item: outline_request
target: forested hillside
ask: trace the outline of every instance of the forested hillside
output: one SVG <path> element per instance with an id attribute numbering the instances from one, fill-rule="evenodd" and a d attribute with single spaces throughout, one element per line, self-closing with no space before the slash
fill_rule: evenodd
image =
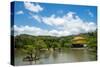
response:
<path id="1" fill-rule="evenodd" d="M 35 47 L 33 48 L 38 47 L 40 49 L 46 48 L 50 49 L 48 48 L 53 48 L 53 49 L 57 48 L 61 48 L 66 47 L 66 48 L 70 46 L 72 43 L 72 39 L 77 36 L 81 36 L 85 38 L 86 39 L 86 43 L 88 46 L 89 47 L 97 47 L 97 32 L 90 32 L 88 33 L 81 34 L 75 35 L 65 36 L 61 37 L 49 36 L 35 36 L 24 34 L 20 34 L 22 35 L 15 36 L 14 40 L 15 44 L 15 48 L 24 48 L 26 46 Z"/>

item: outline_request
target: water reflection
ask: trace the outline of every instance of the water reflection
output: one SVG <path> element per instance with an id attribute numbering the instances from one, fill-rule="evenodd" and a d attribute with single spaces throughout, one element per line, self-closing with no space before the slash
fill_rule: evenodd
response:
<path id="1" fill-rule="evenodd" d="M 93 57 L 97 55 L 95 54 L 91 54 L 91 52 L 90 52 L 86 49 L 64 49 L 60 51 L 57 50 L 53 51 L 41 51 L 38 53 L 38 57 L 40 57 L 40 59 L 39 60 L 29 61 L 24 62 L 26 61 L 22 61 L 22 60 L 24 56 L 22 55 L 16 56 L 15 59 L 15 65 L 24 65 L 37 64 L 45 64 L 58 63 L 74 62 L 87 61 L 95 61 L 96 59 L 96 57 Z"/>

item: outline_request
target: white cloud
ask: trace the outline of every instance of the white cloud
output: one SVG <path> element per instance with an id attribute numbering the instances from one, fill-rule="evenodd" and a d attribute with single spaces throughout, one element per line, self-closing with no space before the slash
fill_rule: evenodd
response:
<path id="1" fill-rule="evenodd" d="M 38 35 L 42 35 L 47 36 L 45 35 L 52 36 L 59 36 L 57 37 L 62 36 L 75 35 L 76 34 L 83 33 L 93 31 L 95 30 L 95 27 L 93 23 L 93 27 L 90 28 L 90 27 L 92 23 L 91 23 L 86 26 L 90 26 L 88 27 L 87 27 L 84 29 L 85 28 L 81 29 L 83 28 L 74 27 L 70 28 L 72 27 L 68 28 L 66 26 L 66 29 L 62 30 L 55 30 L 57 29 L 47 30 L 48 29 L 45 30 L 37 27 L 29 26 L 19 26 L 19 27 L 15 25 L 14 28 L 14 36 L 22 34 L 26 34 L 38 36 Z M 83 26 L 84 28 L 84 25 Z M 86 32 L 84 32 L 84 31 L 85 31 Z"/>
<path id="2" fill-rule="evenodd" d="M 73 16 L 76 14 L 74 12 L 70 12 L 66 14 L 62 17 L 58 17 L 60 16 L 56 17 L 54 14 L 49 17 L 42 17 L 42 21 L 47 24 L 50 25 L 54 25 L 59 26 L 63 25 L 68 22 L 72 23 L 69 21 L 73 21 L 72 22 L 77 20 L 78 16 Z M 73 17 L 76 17 L 76 20 L 74 20 L 75 18 Z M 78 18 L 78 20 L 79 20 L 79 19 Z"/>
<path id="3" fill-rule="evenodd" d="M 20 14 L 24 14 L 24 12 L 22 10 L 15 13 L 19 15 Z"/>
<path id="4" fill-rule="evenodd" d="M 46 24 L 50 25 L 54 25 L 58 26 L 59 25 L 63 25 L 65 21 L 65 20 L 59 17 L 54 16 L 56 15 L 52 15 L 49 17 L 42 17 L 42 21 Z"/>
<path id="5" fill-rule="evenodd" d="M 67 16 L 64 16 L 68 19 L 73 19 L 75 14 L 75 12 L 69 12 L 68 11 Z"/>
<path id="6" fill-rule="evenodd" d="M 24 2 L 24 5 L 26 9 L 32 12 L 33 12 L 37 13 L 43 10 L 43 8 L 38 4 L 36 4 L 28 2 Z"/>
<path id="7" fill-rule="evenodd" d="M 35 36 L 40 35 L 47 35 L 48 33 L 48 31 L 46 30 L 41 29 L 41 28 L 31 26 L 25 25 L 27 26 L 18 26 L 14 25 L 14 35 L 26 34 L 33 35 L 37 35 Z"/>
<path id="8" fill-rule="evenodd" d="M 63 36 L 68 35 L 70 34 L 66 31 L 50 30 L 49 32 L 49 30 L 45 30 L 37 27 L 29 26 L 18 26 L 14 25 L 14 36 L 22 34 L 26 34 L 38 36 L 39 35 L 43 35 L 56 36 Z"/>
<path id="9" fill-rule="evenodd" d="M 39 22 L 41 22 L 41 20 L 39 16 L 37 15 L 33 15 L 35 16 L 31 16 Z"/>
<path id="10" fill-rule="evenodd" d="M 31 26 L 19 26 L 19 27 L 15 25 L 14 27 L 15 35 L 24 34 L 37 35 L 35 36 L 39 35 L 43 35 L 58 36 L 62 36 L 73 35 L 81 33 L 85 33 L 95 31 L 97 27 L 95 23 L 94 22 L 90 22 L 84 21 L 77 15 L 73 12 L 70 12 L 61 17 L 59 16 L 57 16 L 54 14 L 48 17 L 44 17 L 37 15 L 32 15 L 33 18 L 40 22 L 42 22 L 48 25 L 49 26 L 54 26 L 55 27 L 56 25 L 56 29 L 51 29 L 53 30 L 44 29 L 46 30 L 37 27 Z"/>
<path id="11" fill-rule="evenodd" d="M 34 15 L 36 14 L 28 13 L 32 16 L 30 17 L 38 21 L 39 22 L 41 22 L 41 17 L 38 15 Z"/>
<path id="12" fill-rule="evenodd" d="M 18 27 L 19 26 L 14 25 L 14 31 L 16 31 L 15 35 L 16 33 L 17 35 L 22 34 L 30 34 L 30 35 L 34 34 L 34 31 L 36 34 L 36 31 L 40 31 L 40 29 L 38 28 L 26 26 L 22 26 Z"/>
<path id="13" fill-rule="evenodd" d="M 84 21 L 78 16 L 73 12 L 70 12 L 68 13 L 62 17 L 55 17 L 55 15 L 53 15 L 50 17 L 43 17 L 43 22 L 49 25 L 57 26 L 58 28 L 59 29 L 67 31 L 69 31 L 70 34 L 75 34 L 84 33 L 88 32 L 93 31 L 96 29 L 96 24 L 93 22 L 88 22 Z"/>

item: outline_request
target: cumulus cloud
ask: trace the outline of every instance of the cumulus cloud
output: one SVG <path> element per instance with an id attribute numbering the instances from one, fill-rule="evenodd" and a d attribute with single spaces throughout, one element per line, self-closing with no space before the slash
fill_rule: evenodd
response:
<path id="1" fill-rule="evenodd" d="M 96 28 L 96 24 L 94 22 L 90 22 L 84 21 L 78 16 L 73 12 L 70 12 L 68 13 L 62 17 L 58 17 L 60 16 L 56 17 L 57 16 L 53 15 L 49 17 L 43 17 L 42 20 L 44 23 L 50 25 L 59 27 L 57 28 L 59 29 L 68 31 L 73 34 L 83 33 L 91 31 L 94 31 Z"/>
<path id="2" fill-rule="evenodd" d="M 51 25 L 56 25 L 56 26 L 64 24 L 64 22 L 65 20 L 60 17 L 56 17 L 55 15 L 51 15 L 50 17 L 42 17 L 42 21 L 46 24 Z"/>
<path id="3" fill-rule="evenodd" d="M 21 11 L 16 12 L 17 15 L 24 14 L 24 13 L 21 9 Z"/>
<path id="4" fill-rule="evenodd" d="M 45 30 L 38 27 L 30 26 L 18 26 L 14 25 L 14 33 L 15 37 L 17 35 L 23 34 L 36 35 L 34 36 L 42 35 L 47 36 L 45 35 L 50 36 L 59 36 L 57 37 L 62 36 L 75 35 L 76 34 L 83 33 L 93 31 L 95 30 L 94 24 L 92 23 L 91 23 L 87 26 L 90 26 L 86 28 L 87 29 L 78 28 L 72 27 L 74 28 L 69 28 L 65 27 L 67 28 L 63 30 L 59 30 L 55 29 L 49 30 L 45 29 Z M 93 27 L 89 28 L 91 26 L 93 25 Z M 85 32 L 84 31 L 85 29 Z"/>
<path id="5" fill-rule="evenodd" d="M 76 35 L 77 34 L 90 32 L 95 31 L 97 26 L 96 26 L 95 22 L 92 22 L 84 21 L 77 15 L 73 12 L 68 12 L 68 13 L 61 17 L 59 16 L 57 16 L 54 14 L 48 17 L 45 17 L 37 15 L 32 15 L 32 17 L 36 20 L 40 22 L 42 22 L 48 25 L 49 26 L 54 26 L 55 27 L 56 25 L 56 29 L 49 30 L 47 29 L 43 29 L 38 27 L 30 26 L 16 26 L 15 24 L 14 29 L 15 35 L 24 34 L 36 35 L 36 36 L 40 35 L 44 35 L 57 36 L 61 36 Z"/>
<path id="6" fill-rule="evenodd" d="M 36 4 L 28 2 L 24 2 L 24 5 L 26 9 L 32 12 L 33 12 L 37 13 L 43 10 L 43 8 L 38 4 Z"/>
<path id="7" fill-rule="evenodd" d="M 59 26 L 64 25 L 68 22 L 70 22 L 70 23 L 77 20 L 78 17 L 77 15 L 76 17 L 74 12 L 70 12 L 66 14 L 62 17 L 54 15 L 54 14 L 49 17 L 42 17 L 42 21 L 47 24 L 50 25 L 54 25 Z M 75 18 L 76 20 L 74 20 Z"/>
<path id="8" fill-rule="evenodd" d="M 45 35 L 50 36 L 64 36 L 69 35 L 69 32 L 65 31 L 51 30 L 45 30 L 37 27 L 29 26 L 18 26 L 14 25 L 14 35 L 16 36 L 17 35 L 24 34 L 35 35 L 36 36 L 40 35 L 44 35 L 47 36 Z"/>
<path id="9" fill-rule="evenodd" d="M 17 35 L 23 34 L 36 35 L 36 36 L 39 35 L 47 35 L 48 33 L 48 31 L 46 30 L 41 29 L 41 28 L 31 26 L 25 25 L 27 26 L 20 26 L 14 25 L 14 33 L 15 37 Z"/>

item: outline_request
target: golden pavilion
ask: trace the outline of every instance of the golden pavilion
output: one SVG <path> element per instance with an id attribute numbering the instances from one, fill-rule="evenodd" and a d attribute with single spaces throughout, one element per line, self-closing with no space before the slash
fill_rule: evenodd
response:
<path id="1" fill-rule="evenodd" d="M 72 41 L 72 47 L 82 47 L 86 46 L 86 39 L 83 37 L 81 36 L 77 36 L 73 38 Z"/>

